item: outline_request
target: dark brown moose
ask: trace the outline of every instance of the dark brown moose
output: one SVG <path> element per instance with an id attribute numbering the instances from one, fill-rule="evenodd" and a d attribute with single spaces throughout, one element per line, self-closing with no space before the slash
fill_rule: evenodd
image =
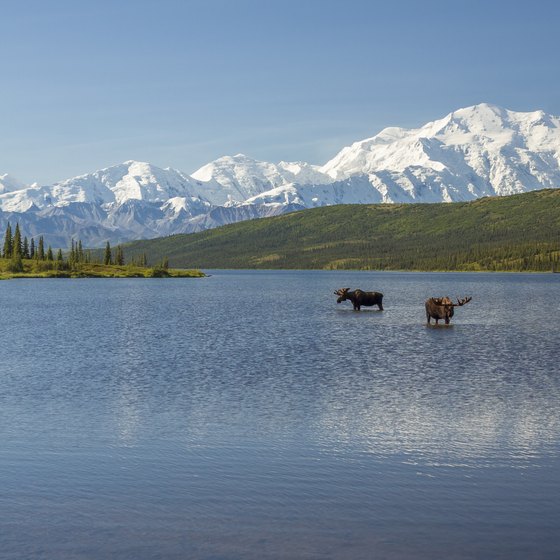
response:
<path id="1" fill-rule="evenodd" d="M 445 321 L 445 324 L 449 324 L 454 314 L 454 308 L 458 306 L 462 306 L 471 301 L 472 297 L 467 297 L 462 299 L 458 299 L 457 303 L 453 303 L 449 297 L 446 296 L 441 298 L 430 298 L 425 303 L 427 321 L 429 325 L 431 318 L 434 318 L 437 326 L 440 319 Z"/>
<path id="2" fill-rule="evenodd" d="M 382 303 L 383 298 L 383 294 L 378 292 L 368 292 L 357 289 L 353 291 L 349 291 L 349 288 L 342 288 L 334 292 L 335 295 L 338 295 L 337 304 L 347 300 L 351 301 L 355 310 L 360 311 L 361 306 L 373 306 L 377 305 L 382 312 L 383 308 Z"/>

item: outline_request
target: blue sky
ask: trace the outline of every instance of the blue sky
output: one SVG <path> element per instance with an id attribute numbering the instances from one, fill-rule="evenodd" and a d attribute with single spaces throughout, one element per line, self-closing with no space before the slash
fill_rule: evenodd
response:
<path id="1" fill-rule="evenodd" d="M 344 145 L 373 135 L 386 126 L 417 126 L 458 108 L 485 101 L 516 110 L 543 110 L 560 115 L 560 3 L 553 1 L 426 0 L 422 1 L 290 0 L 25 1 L 0 1 L 0 97 L 0 173 L 9 173 L 27 182 L 49 183 L 134 158 L 191 172 L 216 157 L 241 152 L 264 161 L 303 160 L 322 165 Z"/>

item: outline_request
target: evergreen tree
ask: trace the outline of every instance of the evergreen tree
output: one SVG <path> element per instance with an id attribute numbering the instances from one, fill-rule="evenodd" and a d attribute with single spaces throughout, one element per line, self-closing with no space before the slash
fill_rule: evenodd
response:
<path id="1" fill-rule="evenodd" d="M 57 254 L 57 259 L 55 259 L 59 262 L 63 262 L 63 256 L 62 251 L 59 247 Z"/>
<path id="2" fill-rule="evenodd" d="M 84 262 L 84 253 L 83 249 L 82 242 L 81 240 L 78 240 L 77 249 L 77 254 L 78 262 L 80 262 L 80 263 Z"/>
<path id="3" fill-rule="evenodd" d="M 48 261 L 53 261 L 54 259 L 53 252 L 51 247 L 49 244 L 47 252 L 47 257 L 46 257 Z"/>
<path id="4" fill-rule="evenodd" d="M 122 266 L 125 264 L 124 253 L 122 248 L 119 244 L 116 249 L 115 264 Z"/>
<path id="5" fill-rule="evenodd" d="M 141 254 L 140 261 L 140 266 L 145 267 L 147 266 L 147 257 L 145 252 Z"/>
<path id="6" fill-rule="evenodd" d="M 24 259 L 28 259 L 31 258 L 30 255 L 29 242 L 27 236 L 24 237 L 23 246 L 23 253 L 22 255 Z"/>
<path id="7" fill-rule="evenodd" d="M 35 245 L 34 238 L 31 238 L 30 244 L 30 248 L 29 253 L 31 259 L 33 259 L 35 256 Z"/>
<path id="8" fill-rule="evenodd" d="M 3 254 L 4 258 L 11 258 L 12 254 L 13 243 L 11 227 L 10 223 L 8 222 L 6 230 L 5 235 L 3 250 Z"/>
<path id="9" fill-rule="evenodd" d="M 12 244 L 12 255 L 22 257 L 23 251 L 22 240 L 19 225 L 17 222 L 16 226 Z"/>
<path id="10" fill-rule="evenodd" d="M 43 236 L 40 236 L 39 239 L 37 252 L 37 256 L 38 260 L 44 261 L 45 259 L 44 243 L 44 239 Z"/>
<path id="11" fill-rule="evenodd" d="M 107 241 L 105 250 L 104 259 L 104 265 L 108 265 L 112 264 L 112 256 L 111 249 L 109 241 Z"/>

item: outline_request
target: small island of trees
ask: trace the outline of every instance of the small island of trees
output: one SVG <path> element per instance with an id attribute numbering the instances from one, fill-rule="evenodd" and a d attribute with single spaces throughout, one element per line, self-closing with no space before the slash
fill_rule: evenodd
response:
<path id="1" fill-rule="evenodd" d="M 55 250 L 49 245 L 45 247 L 44 236 L 32 237 L 23 236 L 18 222 L 13 231 L 9 221 L 5 231 L 0 260 L 0 279 L 22 277 L 167 277 L 199 277 L 205 274 L 197 270 L 170 269 L 167 257 L 155 265 L 149 266 L 145 254 L 126 260 L 123 246 L 118 245 L 113 249 L 107 240 L 104 250 L 84 249 L 81 239 L 72 239 L 70 248 L 64 251 L 60 247 Z"/>

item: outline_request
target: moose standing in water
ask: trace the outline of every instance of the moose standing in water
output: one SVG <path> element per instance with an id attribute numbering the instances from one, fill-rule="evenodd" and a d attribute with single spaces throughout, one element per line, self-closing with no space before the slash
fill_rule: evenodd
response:
<path id="1" fill-rule="evenodd" d="M 383 298 L 383 294 L 378 292 L 367 292 L 357 289 L 353 291 L 349 291 L 349 288 L 341 288 L 333 293 L 338 296 L 337 303 L 340 303 L 347 300 L 351 301 L 355 310 L 360 311 L 361 306 L 372 306 L 377 305 L 382 312 L 383 308 L 382 303 Z"/>
<path id="2" fill-rule="evenodd" d="M 425 303 L 427 321 L 428 325 L 433 317 L 437 326 L 439 319 L 445 320 L 445 324 L 449 324 L 454 314 L 454 307 L 463 305 L 471 301 L 472 297 L 467 297 L 457 301 L 457 303 L 453 303 L 449 297 L 446 296 L 442 298 L 430 298 Z"/>

